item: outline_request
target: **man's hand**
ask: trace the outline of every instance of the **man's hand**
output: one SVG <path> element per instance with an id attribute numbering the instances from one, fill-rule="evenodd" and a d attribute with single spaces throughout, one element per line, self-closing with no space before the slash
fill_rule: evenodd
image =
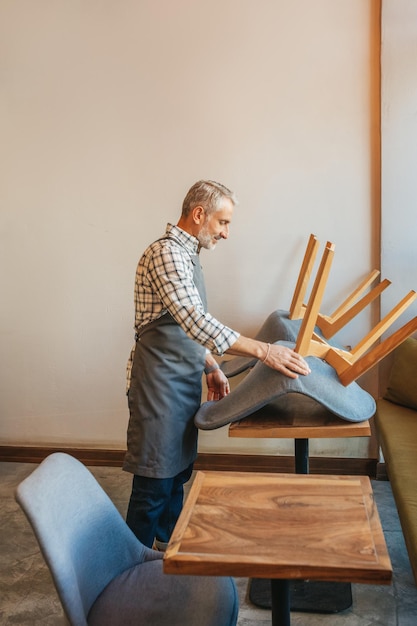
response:
<path id="1" fill-rule="evenodd" d="M 230 387 L 228 379 L 220 368 L 219 368 L 206 375 L 207 387 L 208 388 L 207 399 L 208 401 L 219 400 L 224 397 L 230 393 Z"/>
<path id="2" fill-rule="evenodd" d="M 266 353 L 262 362 L 272 368 L 291 378 L 297 378 L 298 374 L 305 375 L 310 374 L 310 368 L 304 359 L 297 353 L 293 350 L 285 346 L 273 344 L 266 344 Z"/>

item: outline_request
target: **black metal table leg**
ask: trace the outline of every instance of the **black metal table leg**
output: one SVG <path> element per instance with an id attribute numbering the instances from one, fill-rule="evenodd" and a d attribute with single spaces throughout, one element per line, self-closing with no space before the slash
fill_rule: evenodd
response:
<path id="1" fill-rule="evenodd" d="M 309 474 L 309 440 L 304 438 L 294 439 L 295 449 L 295 472 L 298 474 Z"/>
<path id="2" fill-rule="evenodd" d="M 288 580 L 282 579 L 271 579 L 271 597 L 272 619 L 272 626 L 290 626 L 290 584 Z"/>

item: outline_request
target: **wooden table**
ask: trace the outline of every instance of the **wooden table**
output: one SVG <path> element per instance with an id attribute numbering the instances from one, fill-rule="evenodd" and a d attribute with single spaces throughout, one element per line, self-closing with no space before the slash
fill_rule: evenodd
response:
<path id="1" fill-rule="evenodd" d="M 279 410 L 273 405 L 266 406 L 240 421 L 230 424 L 228 433 L 229 437 L 248 438 L 294 438 L 294 446 L 295 472 L 300 473 L 309 473 L 309 439 L 314 438 L 369 437 L 371 433 L 370 424 L 368 420 L 361 422 L 349 422 L 336 416 L 317 403 L 299 394 L 293 402 L 290 397 L 285 409 Z"/>
<path id="2" fill-rule="evenodd" d="M 294 438 L 294 451 L 295 473 L 309 474 L 309 438 L 368 437 L 372 434 L 369 421 L 359 422 L 349 422 L 337 417 L 317 402 L 300 394 L 290 394 L 277 405 L 267 405 L 244 419 L 229 426 L 229 436 L 241 438 Z M 320 583 L 306 581 L 293 586 L 292 595 L 292 604 L 293 610 L 321 612 L 339 612 L 348 608 L 352 603 L 351 584 L 347 582 Z M 268 598 L 271 592 L 268 581 L 253 579 L 251 583 L 250 594 L 252 601 L 257 605 L 265 607 L 269 605 Z"/>
<path id="3" fill-rule="evenodd" d="M 290 626 L 289 581 L 302 579 L 344 581 L 371 584 L 389 584 L 392 576 L 391 565 L 368 477 L 234 472 L 198 472 L 176 526 L 164 557 L 164 571 L 169 574 L 226 575 L 237 577 L 255 577 L 272 579 L 272 625 Z"/>

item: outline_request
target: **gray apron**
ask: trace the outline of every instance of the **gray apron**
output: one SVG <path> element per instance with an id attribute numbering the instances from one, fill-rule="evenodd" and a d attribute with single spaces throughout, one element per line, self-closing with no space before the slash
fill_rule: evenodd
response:
<path id="1" fill-rule="evenodd" d="M 194 416 L 201 404 L 202 376 L 205 360 L 205 348 L 187 336 L 170 314 L 166 314 L 147 325 L 138 333 L 132 369 L 132 375 L 128 398 L 130 417 L 127 435 L 127 451 L 124 462 L 123 469 L 138 475 L 157 478 L 173 477 L 193 463 L 197 454 L 197 430 L 194 424 Z M 194 269 L 194 282 L 199 292 L 206 311 L 206 298 L 202 271 L 198 255 L 190 256 Z"/>

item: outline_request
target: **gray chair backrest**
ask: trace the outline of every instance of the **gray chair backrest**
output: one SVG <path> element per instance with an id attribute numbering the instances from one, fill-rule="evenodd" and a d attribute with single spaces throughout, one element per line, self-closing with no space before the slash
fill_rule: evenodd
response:
<path id="1" fill-rule="evenodd" d="M 88 612 L 98 596 L 111 580 L 127 569 L 141 562 L 161 557 L 158 553 L 143 546 L 130 530 L 112 502 L 86 467 L 69 455 L 62 453 L 55 453 L 46 458 L 16 489 L 16 500 L 22 508 L 31 524 L 46 562 L 50 570 L 66 615 L 73 626 L 86 626 Z"/>

